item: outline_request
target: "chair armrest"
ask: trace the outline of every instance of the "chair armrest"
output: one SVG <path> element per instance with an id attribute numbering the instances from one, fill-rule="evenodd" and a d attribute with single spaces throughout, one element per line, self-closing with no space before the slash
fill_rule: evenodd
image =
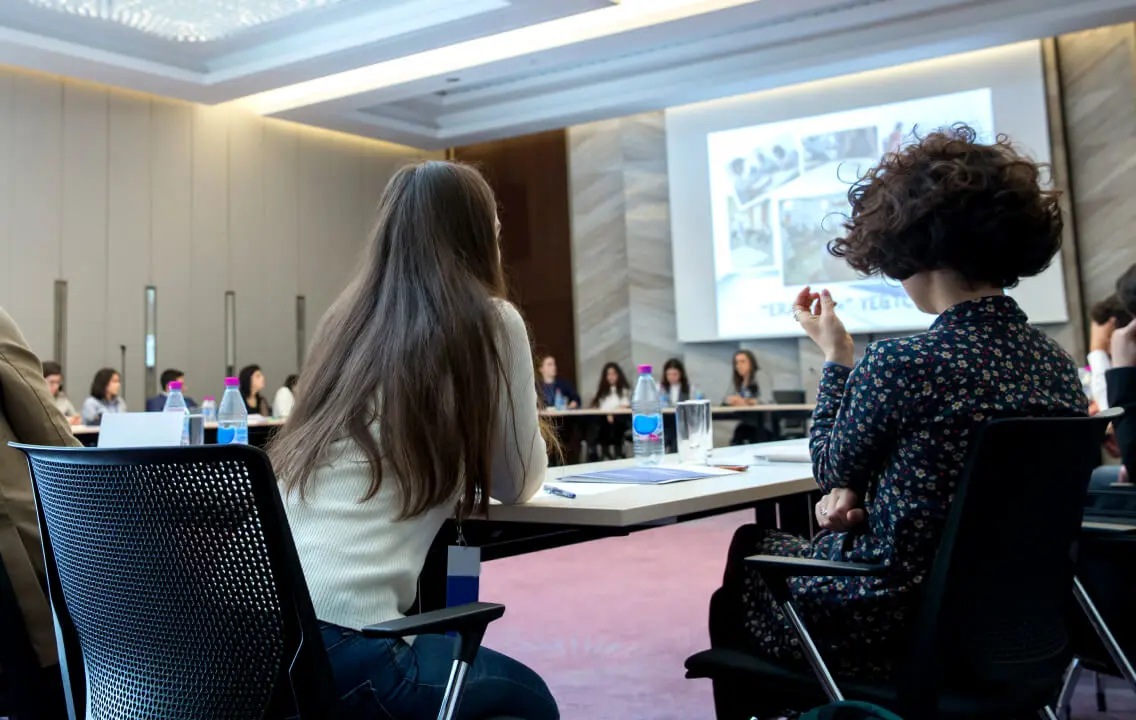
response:
<path id="1" fill-rule="evenodd" d="M 483 628 L 493 621 L 502 617 L 505 611 L 505 605 L 490 603 L 475 602 L 453 607 L 447 608 L 392 620 L 365 627 L 361 631 L 366 638 L 399 638 L 412 635 L 437 633 L 460 632 L 481 626 Z"/>
<path id="2" fill-rule="evenodd" d="M 1094 520 L 1086 519 L 1082 523 L 1082 530 L 1090 532 L 1117 534 L 1129 534 L 1136 533 L 1136 524 L 1122 522 L 1118 522 L 1107 519 Z"/>
<path id="3" fill-rule="evenodd" d="M 751 563 L 764 575 L 768 573 L 787 577 L 802 576 L 882 576 L 888 571 L 886 566 L 805 558 L 770 555 L 758 555 L 745 558 L 747 563 Z"/>

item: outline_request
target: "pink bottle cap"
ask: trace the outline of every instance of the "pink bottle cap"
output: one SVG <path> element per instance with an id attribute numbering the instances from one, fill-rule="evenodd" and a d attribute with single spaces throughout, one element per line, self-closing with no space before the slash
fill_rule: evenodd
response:
<path id="1" fill-rule="evenodd" d="M 171 381 L 169 384 L 169 390 L 173 391 L 174 390 L 181 391 L 183 387 L 183 381 Z"/>
<path id="2" fill-rule="evenodd" d="M 638 370 L 639 374 L 650 374 L 652 371 L 652 365 L 639 365 Z"/>
<path id="3" fill-rule="evenodd" d="M 240 383 L 239 378 L 235 377 L 226 377 L 224 383 L 225 387 L 239 387 Z"/>

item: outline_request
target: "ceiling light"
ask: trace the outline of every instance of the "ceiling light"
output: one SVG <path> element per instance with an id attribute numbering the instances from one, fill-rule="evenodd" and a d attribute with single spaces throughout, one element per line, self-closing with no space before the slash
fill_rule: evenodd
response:
<path id="1" fill-rule="evenodd" d="M 223 38 L 247 29 L 285 18 L 312 9 L 338 4 L 345 0 L 26 0 L 32 4 L 71 14 L 117 23 L 151 35 L 180 42 L 206 42 Z"/>
<path id="2" fill-rule="evenodd" d="M 272 90 L 236 101 L 258 113 L 268 115 L 437 76 L 455 75 L 465 69 L 677 20 L 760 1 L 756 0 L 623 0 L 620 4 L 479 38 Z"/>

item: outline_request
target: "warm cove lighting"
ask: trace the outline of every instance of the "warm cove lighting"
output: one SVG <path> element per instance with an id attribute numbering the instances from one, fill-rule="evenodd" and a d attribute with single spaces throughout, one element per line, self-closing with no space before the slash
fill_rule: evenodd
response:
<path id="1" fill-rule="evenodd" d="M 450 74 L 469 68 L 643 28 L 760 1 L 756 0 L 622 0 L 621 4 L 475 39 L 268 91 L 235 101 L 261 114 L 269 115 L 427 78 Z"/>

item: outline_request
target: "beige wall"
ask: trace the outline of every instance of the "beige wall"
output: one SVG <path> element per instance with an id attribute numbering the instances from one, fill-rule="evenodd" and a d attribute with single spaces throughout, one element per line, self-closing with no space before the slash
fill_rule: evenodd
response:
<path id="1" fill-rule="evenodd" d="M 740 347 L 753 350 L 762 368 L 759 379 L 766 400 L 775 389 L 804 389 L 813 396 L 823 359 L 809 340 L 792 338 L 733 343 L 678 343 L 675 332 L 665 128 L 661 111 L 569 128 L 570 179 L 578 364 L 582 386 L 593 383 L 605 361 L 660 364 L 671 355 L 684 359 L 691 377 L 711 399 L 720 397 L 728 385 L 732 354 Z M 1084 358 L 1084 312 L 1111 291 L 1116 277 L 1136 259 L 1136 25 L 1132 23 L 1063 36 L 1047 47 L 1055 185 L 1066 191 L 1075 240 L 1062 251 L 1072 322 L 1044 328 L 1082 362 Z M 857 337 L 858 349 L 880 336 Z"/>
<path id="2" fill-rule="evenodd" d="M 119 345 L 127 345 L 127 401 L 132 409 L 143 409 L 144 288 L 154 284 L 158 297 L 158 370 L 173 365 L 188 373 L 188 392 L 196 398 L 221 392 L 224 369 L 224 292 L 236 291 L 237 364 L 259 363 L 265 370 L 271 394 L 296 366 L 295 297 L 306 295 L 308 335 L 343 285 L 355 262 L 382 187 L 395 169 L 421 151 L 259 118 L 234 107 L 208 107 L 156 98 L 53 77 L 0 68 L 0 304 L 12 314 L 41 358 L 53 356 L 53 285 L 58 278 L 68 282 L 66 357 L 67 386 L 76 405 L 84 399 L 96 368 L 120 365 Z"/>

